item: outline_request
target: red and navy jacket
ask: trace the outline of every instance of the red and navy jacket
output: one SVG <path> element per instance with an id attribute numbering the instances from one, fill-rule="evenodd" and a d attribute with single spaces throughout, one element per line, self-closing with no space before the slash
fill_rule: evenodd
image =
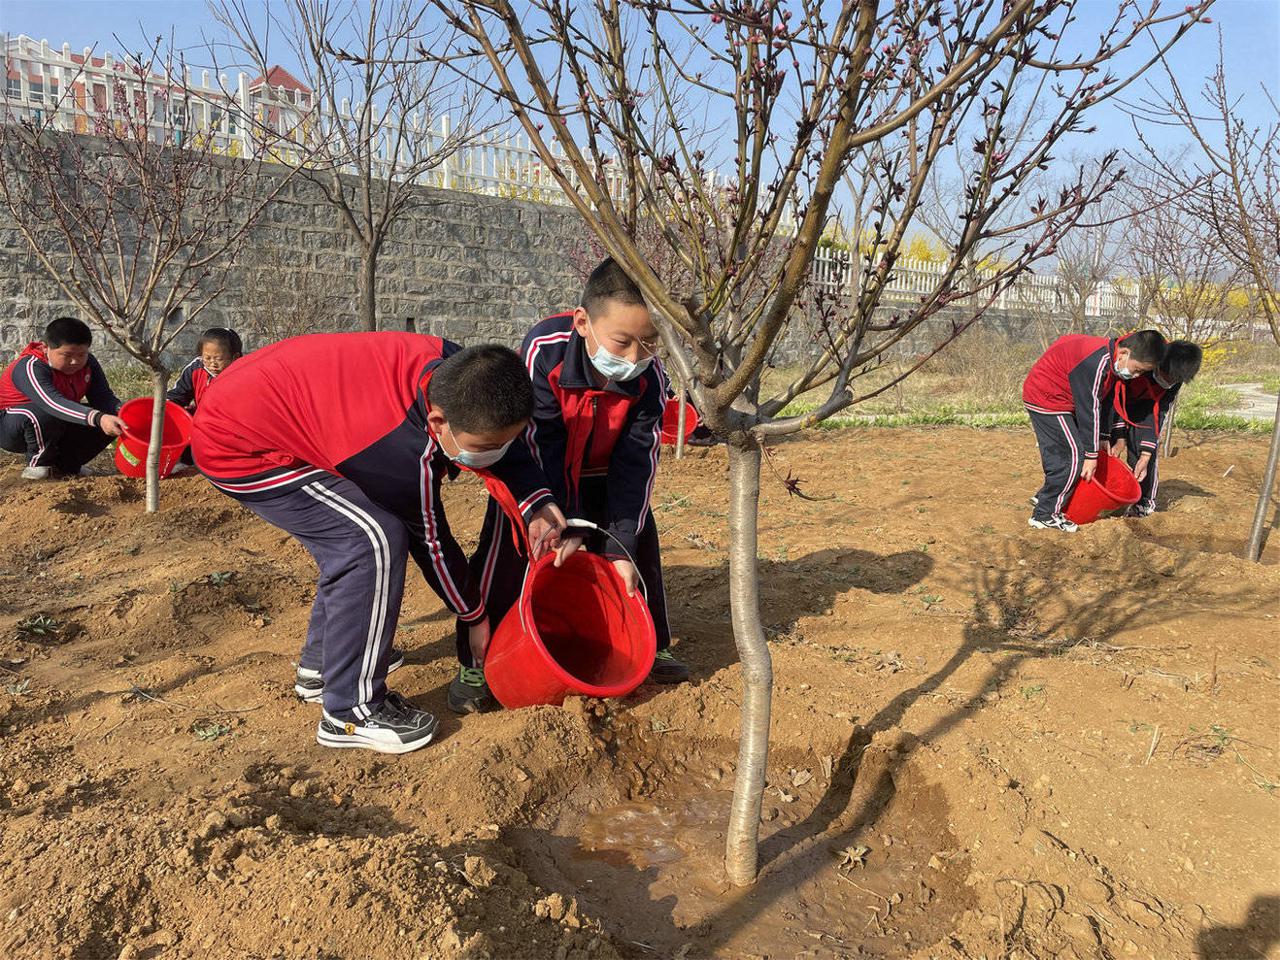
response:
<path id="1" fill-rule="evenodd" d="M 116 414 L 120 406 L 97 359 L 91 353 L 85 366 L 71 375 L 57 371 L 48 364 L 46 345 L 41 342 L 30 342 L 0 376 L 0 412 L 16 408 L 39 411 L 55 418 L 73 423 L 97 427 L 103 414 Z"/>
<path id="2" fill-rule="evenodd" d="M 215 376 L 206 370 L 200 357 L 196 357 L 183 368 L 175 385 L 167 392 L 167 399 L 187 409 L 195 409 L 200 403 L 205 391 L 213 380 Z"/>
<path id="3" fill-rule="evenodd" d="M 1113 429 L 1119 432 L 1130 426 L 1134 429 L 1139 449 L 1144 452 L 1154 452 L 1181 387 L 1179 383 L 1167 388 L 1163 387 L 1148 373 L 1127 382 L 1117 383 L 1113 404 L 1114 420 Z"/>
<path id="4" fill-rule="evenodd" d="M 535 413 L 526 437 L 530 449 L 546 477 L 549 488 L 568 516 L 581 515 L 580 483 L 585 479 L 600 478 L 606 485 L 606 515 L 602 525 L 634 555 L 638 533 L 648 518 L 650 499 L 657 472 L 662 418 L 669 389 L 665 374 L 657 359 L 637 378 L 623 383 L 609 381 L 598 387 L 584 339 L 574 332 L 571 311 L 548 317 L 535 326 L 525 338 L 522 350 L 535 392 Z M 606 555 L 622 556 L 608 548 Z"/>
<path id="5" fill-rule="evenodd" d="M 1023 403 L 1030 412 L 1052 415 L 1072 414 L 1085 447 L 1084 458 L 1097 458 L 1103 430 L 1107 428 L 1113 409 L 1112 395 L 1117 378 L 1114 373 L 1116 340 L 1103 337 L 1071 334 L 1059 337 L 1033 365 L 1023 384 Z"/>
<path id="6" fill-rule="evenodd" d="M 435 367 L 461 347 L 440 338 L 410 333 L 378 332 L 310 335 L 281 341 L 235 361 L 209 385 L 194 417 L 192 449 L 196 466 L 221 490 L 241 500 L 267 499 L 307 485 L 329 473 L 345 477 L 404 522 L 410 533 L 410 551 L 432 587 L 463 622 L 477 622 L 486 615 L 479 584 L 449 528 L 439 491 L 443 477 L 455 478 L 460 470 L 445 454 L 427 425 L 427 387 Z M 476 470 L 508 515 L 526 524 L 532 513 L 552 499 L 541 473 L 524 445 L 517 441 L 491 470 Z"/>

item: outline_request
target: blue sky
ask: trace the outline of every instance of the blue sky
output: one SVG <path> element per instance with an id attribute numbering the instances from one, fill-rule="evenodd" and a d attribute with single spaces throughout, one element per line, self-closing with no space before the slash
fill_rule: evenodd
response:
<path id="1" fill-rule="evenodd" d="M 199 46 L 202 32 L 214 29 L 204 0 L 0 0 L 0 31 L 46 39 L 56 47 L 66 41 L 76 50 L 95 43 L 100 50 L 120 51 L 112 36 L 120 36 L 126 43 L 172 30 L 179 45 Z M 1170 59 L 1187 93 L 1194 91 L 1213 66 L 1217 56 L 1217 26 L 1221 27 L 1230 87 L 1244 97 L 1241 109 L 1262 119 L 1266 105 L 1258 87 L 1263 83 L 1280 96 L 1280 0 L 1218 0 L 1211 12 L 1216 27 L 1201 26 L 1176 47 Z M 1099 152 L 1106 147 L 1136 145 L 1129 120 L 1120 107 L 1111 103 L 1091 116 L 1100 129 L 1091 139 L 1073 144 L 1074 149 Z M 1109 20 L 1115 5 L 1109 0 L 1086 0 L 1080 10 L 1083 27 Z M 1176 134 L 1158 130 L 1153 133 L 1157 142 L 1175 143 Z M 1146 94 L 1140 81 L 1125 94 L 1132 99 Z M 1161 87 L 1164 79 L 1158 71 L 1149 74 L 1150 81 Z M 1168 5 L 1171 12 L 1181 6 L 1176 0 Z M 201 60 L 193 51 L 189 62 Z"/>

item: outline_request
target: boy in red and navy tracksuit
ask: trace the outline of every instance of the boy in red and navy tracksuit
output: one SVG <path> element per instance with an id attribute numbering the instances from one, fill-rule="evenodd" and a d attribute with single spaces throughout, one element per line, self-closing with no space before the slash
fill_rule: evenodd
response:
<path id="1" fill-rule="evenodd" d="M 1112 414 L 1112 395 L 1117 382 L 1127 382 L 1154 368 L 1163 358 L 1166 344 L 1160 332 L 1146 329 L 1117 339 L 1076 334 L 1059 337 L 1032 367 L 1023 384 L 1023 397 L 1039 446 L 1046 481 L 1033 499 L 1034 511 L 1029 526 L 1075 533 L 1077 526 L 1064 516 L 1066 503 L 1077 479 L 1092 479 L 1101 445 L 1109 437 Z"/>
<path id="2" fill-rule="evenodd" d="M 509 521 L 532 541 L 556 546 L 563 519 L 520 437 L 532 413 L 533 395 L 523 364 L 513 351 L 493 344 L 465 349 L 439 338 L 407 333 L 315 334 L 283 341 L 255 352 L 220 374 L 206 392 L 194 418 L 193 450 L 197 466 L 219 489 L 299 540 L 318 562 L 320 577 L 295 689 L 302 698 L 324 702 L 316 741 L 330 747 L 361 747 L 399 754 L 425 745 L 435 733 L 436 720 L 386 688 L 385 677 L 393 665 L 392 641 L 402 598 L 406 552 L 412 555 L 432 587 L 464 624 L 473 655 L 482 658 L 489 636 L 489 617 L 478 581 L 450 530 L 440 498 L 441 480 L 465 467 L 481 475 Z"/>
<path id="3" fill-rule="evenodd" d="M 1141 487 L 1142 498 L 1127 510 L 1126 516 L 1137 518 L 1149 517 L 1154 511 L 1159 482 L 1159 442 L 1182 385 L 1193 380 L 1201 365 L 1203 353 L 1199 345 L 1187 340 L 1170 341 L 1162 362 L 1149 373 L 1116 387 L 1114 402 L 1114 422 L 1111 436 L 1113 457 L 1126 459 Z"/>
<path id="4" fill-rule="evenodd" d="M 91 329 L 79 319 L 61 316 L 47 325 L 43 341 L 29 343 L 0 376 L 0 448 L 26 456 L 27 464 L 21 476 L 32 481 L 49 477 L 51 467 L 67 475 L 75 475 L 123 431 L 123 424 L 116 415 L 120 406 L 97 359 L 90 353 Z"/>
<path id="5" fill-rule="evenodd" d="M 205 391 L 215 378 L 232 363 L 243 355 L 242 340 L 234 330 L 212 326 L 203 332 L 197 346 L 197 356 L 184 366 L 174 387 L 168 391 L 167 399 L 192 412 L 197 409 Z"/>
<path id="6" fill-rule="evenodd" d="M 184 366 L 175 385 L 167 392 L 167 399 L 193 413 L 198 407 L 205 391 L 216 376 L 243 355 L 243 346 L 240 336 L 234 331 L 226 328 L 210 327 L 203 332 L 197 344 L 197 356 Z M 182 454 L 180 463 L 189 466 L 194 464 L 190 446 Z"/>
<path id="7" fill-rule="evenodd" d="M 651 677 L 658 682 L 677 683 L 688 678 L 688 668 L 672 655 L 657 530 L 648 506 L 657 471 L 663 413 L 669 392 L 666 377 L 654 356 L 658 337 L 640 290 L 613 260 L 605 260 L 588 278 L 579 308 L 544 319 L 525 338 L 522 351 L 537 401 L 526 440 L 565 516 L 589 519 L 617 539 L 594 533 L 585 545 L 614 562 L 632 594 L 642 579 L 657 635 L 658 656 Z M 504 515 L 491 501 L 471 565 L 485 592 L 485 601 L 495 622 L 517 601 L 523 580 L 526 561 L 513 550 Z M 482 711 L 496 707 L 479 666 L 470 658 L 463 622 L 459 621 L 456 639 L 461 671 L 449 688 L 448 705 L 457 713 Z"/>

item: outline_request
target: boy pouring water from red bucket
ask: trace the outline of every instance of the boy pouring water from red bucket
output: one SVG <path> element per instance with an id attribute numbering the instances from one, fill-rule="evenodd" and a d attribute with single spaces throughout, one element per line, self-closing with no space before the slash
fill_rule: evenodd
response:
<path id="1" fill-rule="evenodd" d="M 1077 483 L 1092 483 L 1110 430 L 1115 392 L 1153 370 L 1164 360 L 1167 343 L 1157 330 L 1141 330 L 1115 339 L 1075 334 L 1059 337 L 1032 367 L 1023 384 L 1023 400 L 1030 417 L 1040 451 L 1045 481 L 1033 499 L 1034 511 L 1028 522 L 1031 527 L 1073 533 L 1079 528 L 1067 515 L 1068 504 Z"/>

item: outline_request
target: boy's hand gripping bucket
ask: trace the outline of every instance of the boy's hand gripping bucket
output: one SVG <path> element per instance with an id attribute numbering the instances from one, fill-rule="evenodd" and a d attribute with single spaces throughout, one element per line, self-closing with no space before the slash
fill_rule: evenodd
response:
<path id="1" fill-rule="evenodd" d="M 118 415 L 125 422 L 125 430 L 117 440 L 114 458 L 116 466 L 124 476 L 141 477 L 145 475 L 154 400 L 148 397 L 132 399 L 122 405 Z M 160 450 L 159 475 L 164 477 L 169 475 L 189 443 L 193 420 L 186 410 L 171 401 L 165 401 L 163 428 Z"/>
<path id="2" fill-rule="evenodd" d="M 642 590 L 630 598 L 611 561 L 580 548 L 557 569 L 553 551 L 528 567 L 519 599 L 494 631 L 484 662 L 486 681 L 497 700 L 508 709 L 541 704 L 561 704 L 566 696 L 617 697 L 630 693 L 644 681 L 652 668 L 656 651 L 656 634 Z M 595 525 L 575 520 L 570 525 L 598 530 Z"/>
<path id="3" fill-rule="evenodd" d="M 1092 480 L 1079 480 L 1065 511 L 1066 518 L 1079 525 L 1090 523 L 1098 519 L 1103 511 L 1119 509 L 1135 503 L 1141 498 L 1141 485 L 1126 465 L 1105 451 L 1100 451 L 1096 471 Z"/>

